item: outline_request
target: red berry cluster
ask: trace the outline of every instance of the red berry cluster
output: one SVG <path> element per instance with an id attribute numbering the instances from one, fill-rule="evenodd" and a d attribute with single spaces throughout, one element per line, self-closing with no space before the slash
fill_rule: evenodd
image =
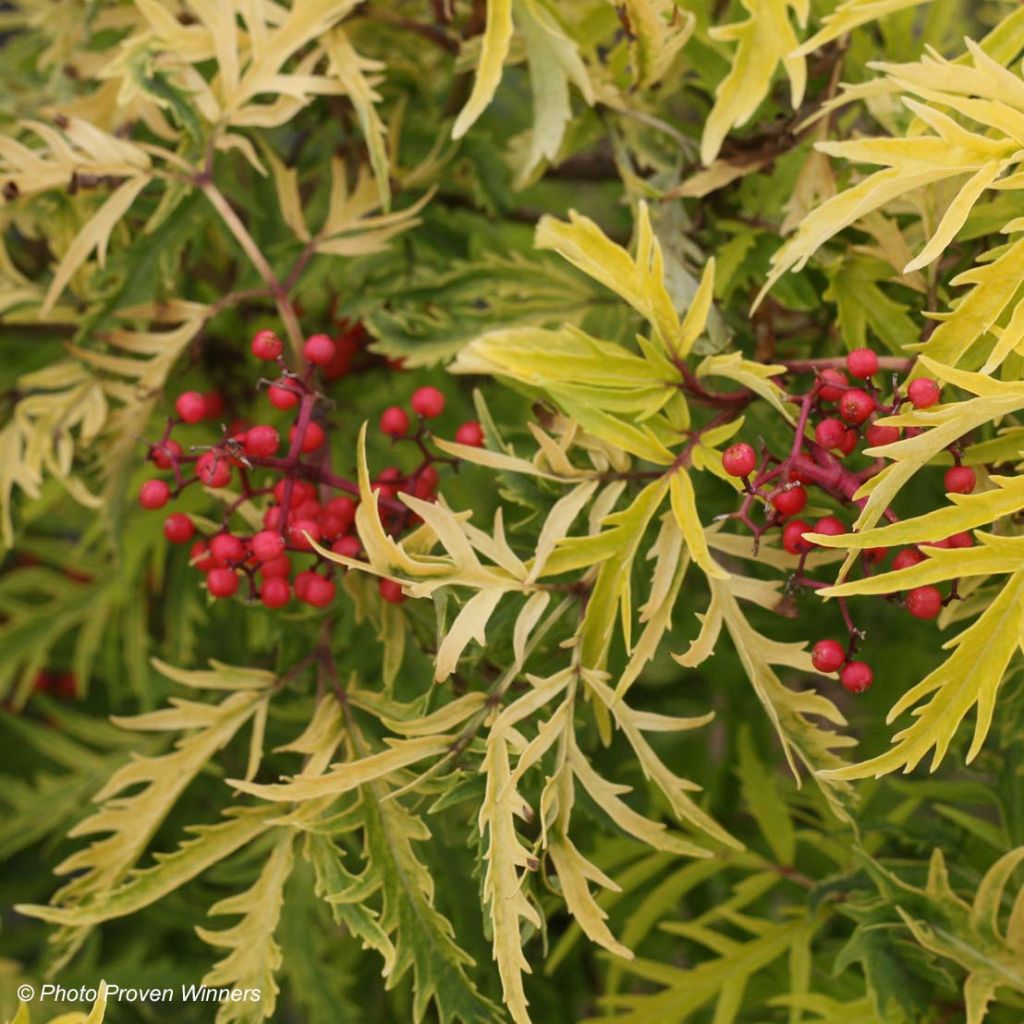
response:
<path id="1" fill-rule="evenodd" d="M 790 365 L 792 373 L 812 374 L 806 390 L 785 396 L 801 410 L 791 450 L 782 458 L 772 454 L 763 443 L 760 453 L 743 441 L 732 445 L 722 453 L 724 472 L 743 481 L 743 499 L 738 510 L 724 518 L 736 519 L 750 529 L 757 544 L 768 531 L 778 528 L 783 549 L 800 560 L 790 580 L 792 589 L 819 589 L 829 584 L 806 576 L 805 560 L 815 546 L 806 534 L 842 535 L 849 528 L 837 515 L 827 514 L 810 521 L 798 517 L 813 497 L 841 507 L 864 503 L 853 498 L 864 482 L 885 467 L 885 458 L 871 457 L 867 465 L 847 464 L 864 450 L 890 444 L 919 431 L 878 424 L 876 420 L 897 413 L 906 402 L 918 410 L 937 405 L 942 394 L 935 381 L 921 376 L 910 381 L 903 393 L 898 376 L 892 375 L 890 396 L 885 399 L 875 380 L 883 369 L 876 353 L 864 347 L 848 353 L 844 366 L 832 359 Z M 812 649 L 812 663 L 820 673 L 839 673 L 840 682 L 849 692 L 860 693 L 870 688 L 874 676 L 868 664 L 853 657 L 864 634 L 853 625 L 845 600 L 837 599 L 850 637 L 845 647 L 833 639 L 819 640 Z M 944 605 L 958 597 L 955 582 L 947 598 L 935 586 L 921 586 L 888 599 L 901 602 L 912 616 L 924 620 L 936 618 Z M 969 494 L 977 484 L 976 470 L 962 464 L 963 449 L 959 443 L 949 447 L 955 464 L 943 474 L 946 493 Z M 891 567 L 897 571 L 921 561 L 927 556 L 915 546 L 896 552 Z M 869 575 L 890 553 L 883 547 L 862 551 L 861 570 Z M 962 533 L 932 542 L 931 547 L 965 547 L 973 545 L 971 533 Z M 755 505 L 764 506 L 765 518 L 758 524 L 751 516 Z M 886 511 L 889 521 L 899 518 L 890 510 Z"/>
<path id="2" fill-rule="evenodd" d="M 162 438 L 149 445 L 149 458 L 158 468 L 169 471 L 172 479 L 156 478 L 143 482 L 137 497 L 142 508 L 158 511 L 196 482 L 215 489 L 238 484 L 241 494 L 225 508 L 220 530 L 201 536 L 191 517 L 181 511 L 168 514 L 162 529 L 168 542 L 191 545 L 191 564 L 204 575 L 207 592 L 214 598 L 230 598 L 247 580 L 249 597 L 274 610 L 287 606 L 293 599 L 321 609 L 335 600 L 337 564 L 317 554 L 311 540 L 353 560 L 361 557 L 362 545 L 354 528 L 359 491 L 356 482 L 331 472 L 326 411 L 331 404 L 317 388 L 318 381 L 336 379 L 351 368 L 362 332 L 351 328 L 337 338 L 315 333 L 304 342 L 300 372 L 289 369 L 281 339 L 273 330 L 258 330 L 250 342 L 253 357 L 278 366 L 279 376 L 267 384 L 267 398 L 273 409 L 293 414 L 283 455 L 280 429 L 268 423 L 234 423 L 215 444 L 193 447 L 189 455 L 171 435 L 177 427 L 220 418 L 225 405 L 217 397 L 187 390 L 178 397 Z M 417 468 L 407 473 L 394 466 L 381 471 L 374 482 L 382 520 L 394 537 L 415 525 L 416 517 L 397 497 L 403 492 L 431 502 L 437 498 L 438 464 L 456 464 L 456 460 L 433 454 L 427 422 L 443 414 L 446 398 L 437 388 L 426 386 L 414 391 L 409 405 L 420 421 L 411 435 L 409 418 L 401 407 L 388 408 L 381 416 L 381 430 L 394 440 L 404 439 L 417 445 L 421 458 Z M 233 514 L 247 503 L 260 510 L 263 528 L 250 534 L 231 531 Z M 464 444 L 482 445 L 484 439 L 479 424 L 472 422 L 460 425 L 455 438 Z M 383 599 L 396 604 L 406 599 L 400 585 L 382 579 L 378 585 Z"/>

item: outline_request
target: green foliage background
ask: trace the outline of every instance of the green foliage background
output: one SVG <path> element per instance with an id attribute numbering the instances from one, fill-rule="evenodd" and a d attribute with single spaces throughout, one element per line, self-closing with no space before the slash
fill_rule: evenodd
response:
<path id="1" fill-rule="evenodd" d="M 273 82 L 235 110 L 209 111 L 200 83 L 223 82 L 225 55 L 194 39 L 218 17 L 274 33 L 289 9 L 275 4 L 18 2 L 0 11 L 0 186 L 16 180 L 0 207 L 0 502 L 6 545 L 0 587 L 0 808 L 0 1018 L 14 1016 L 17 984 L 55 972 L 61 983 L 197 983 L 223 955 L 195 930 L 229 927 L 208 908 L 257 884 L 284 830 L 273 828 L 136 911 L 75 931 L 12 910 L 52 901 L 55 867 L 85 845 L 67 834 L 94 810 L 91 801 L 133 752 L 166 757 L 177 733 L 127 731 L 108 717 L 153 713 L 174 696 L 218 704 L 222 682 L 196 682 L 209 661 L 272 674 L 238 685 L 268 704 L 260 784 L 300 770 L 295 753 L 279 752 L 311 722 L 330 681 L 304 658 L 323 647 L 352 691 L 364 734 L 349 733 L 341 762 L 381 750 L 392 721 L 444 709 L 455 695 L 488 689 L 513 661 L 514 608 L 503 604 L 447 682 L 434 686 L 434 653 L 466 595 L 453 586 L 394 610 L 378 601 L 372 579 L 352 573 L 333 608 L 274 613 L 236 601 L 208 602 L 183 551 L 170 548 L 133 497 L 147 473 L 138 436 L 156 436 L 176 394 L 190 388 L 224 394 L 229 417 L 256 414 L 258 369 L 244 354 L 257 327 L 282 329 L 281 308 L 208 189 L 225 200 L 298 308 L 305 333 L 362 320 L 373 340 L 352 374 L 330 385 L 333 461 L 354 475 L 359 426 L 429 382 L 450 396 L 440 435 L 482 415 L 490 444 L 532 457 L 531 419 L 558 432 L 557 399 L 522 382 L 449 374 L 447 364 L 488 331 L 569 325 L 628 346 L 646 324 L 617 294 L 535 243 L 539 219 L 578 211 L 627 249 L 646 200 L 675 309 L 690 309 L 708 257 L 715 256 L 714 305 L 695 356 L 739 352 L 750 362 L 834 356 L 865 343 L 897 355 L 928 337 L 926 311 L 951 308 L 956 275 L 972 267 L 1019 211 L 1019 190 L 985 192 L 937 264 L 906 275 L 891 259 L 918 252 L 955 194 L 943 182 L 841 232 L 751 311 L 783 242 L 831 193 L 859 182 L 862 168 L 813 150 L 817 140 L 920 132 L 896 97 L 881 92 L 822 114 L 841 91 L 878 78 L 872 61 L 917 62 L 929 49 L 959 59 L 968 40 L 991 40 L 1018 83 L 1024 26 L 1015 2 L 947 0 L 920 3 L 518 2 L 500 86 L 465 133 L 452 128 L 474 103 L 474 69 L 506 4 L 292 2 L 317 30 L 281 57 L 284 79 L 312 52 L 321 84 Z M 549 861 L 522 884 L 545 923 L 521 928 L 532 1021 L 950 1024 L 969 1019 L 1004 1024 L 1024 1019 L 1024 920 L 1017 852 L 1024 846 L 1024 695 L 1018 658 L 1002 675 L 997 716 L 981 754 L 967 765 L 962 734 L 939 769 L 858 781 L 844 821 L 808 772 L 798 786 L 734 646 L 720 642 L 712 659 L 686 669 L 671 658 L 697 637 L 709 589 L 692 566 L 657 654 L 629 693 L 632 708 L 666 716 L 716 716 L 704 729 L 651 733 L 651 745 L 670 770 L 701 786 L 694 799 L 743 849 L 684 828 L 714 854 L 701 860 L 645 845 L 608 822 L 597 800 L 577 791 L 571 841 L 621 888 L 598 895 L 612 933 L 638 957 L 629 963 L 593 945 L 570 914 Z M 370 781 L 296 828 L 277 921 L 244 916 L 242 973 L 282 988 L 270 1019 L 308 1023 L 509 1020 L 508 979 L 491 962 L 495 925 L 482 892 L 487 842 L 477 826 L 487 780 L 483 732 L 437 775 L 418 765 Z M 946 634 L 866 598 L 857 605 L 877 675 L 874 689 L 858 699 L 819 679 L 865 759 L 889 745 L 888 708 L 945 659 Z M 487 530 L 501 506 L 513 547 L 530 554 L 560 492 L 544 480 L 469 464 L 441 486 L 447 502 Z M 246 776 L 250 735 L 243 729 L 207 760 L 157 824 L 132 872 L 235 805 L 267 809 L 224 782 Z M 598 773 L 635 789 L 629 803 L 660 823 L 674 821 L 671 805 L 621 734 L 606 745 L 589 697 L 575 712 L 577 742 Z M 74 238 L 131 172 L 108 153 L 119 139 L 152 156 L 141 193 L 110 229 L 105 262 L 87 253 L 55 294 L 50 285 Z M 795 109 L 782 65 L 762 87 L 746 78 L 749 120 L 715 103 L 725 77 L 772 63 L 768 25 L 788 24 L 795 44 L 829 30 L 840 28 L 807 55 L 807 89 Z M 842 630 L 838 609 L 811 596 L 748 613 L 753 628 L 777 641 L 804 642 Z M 107 1021 L 208 1021 L 211 1008 L 111 1005 Z M 527 671 L 546 679 L 565 667 L 571 615 L 534 649 Z M 1017 415 L 978 428 L 1007 476 L 1019 462 Z M 920 473 L 899 496 L 907 520 L 944 504 L 940 473 Z M 748 409 L 743 435 L 786 447 L 793 432 L 767 402 Z M 736 505 L 728 485 L 702 472 L 697 505 L 704 528 Z M 79 117 L 105 133 L 94 162 L 52 141 Z M 341 230 L 321 232 L 333 187 L 358 192 L 366 200 Z M 32 692 L 40 669 L 76 672 L 75 700 Z M 550 759 L 518 784 L 534 809 L 554 768 Z M 747 55 L 721 27 L 747 18 L 762 36 Z M 630 659 L 617 643 L 600 666 L 615 683 Z M 368 460 L 376 469 L 397 457 L 371 429 Z M 651 586 L 642 555 L 630 566 L 640 606 Z M 1017 351 L 995 374 L 1008 386 L 1021 380 Z M 537 821 L 519 823 L 519 840 L 537 852 Z M 783 668 L 784 683 L 803 692 L 810 673 Z M 211 497 L 191 494 L 184 510 L 210 515 Z M 12 141 L 47 155 L 47 178 Z M 727 118 L 720 147 L 708 140 L 714 116 Z M 89 896 L 100 908 L 126 876 Z M 754 565 L 752 578 L 778 579 L 771 566 Z M 352 56 L 329 63 L 344 37 Z M 987 872 L 1002 862 L 1005 891 Z M 209 442 L 205 426 L 181 438 Z M 275 901 L 257 888 L 254 907 Z"/>

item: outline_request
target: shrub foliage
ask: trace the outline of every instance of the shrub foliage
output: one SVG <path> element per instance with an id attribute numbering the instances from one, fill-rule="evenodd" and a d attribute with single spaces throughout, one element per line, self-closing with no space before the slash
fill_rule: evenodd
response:
<path id="1" fill-rule="evenodd" d="M 9 916 L 0 938 L 0 1008 L 19 1024 L 61 1007 L 17 1005 L 18 983 L 190 985 L 261 991 L 259 1000 L 140 1008 L 103 996 L 72 1020 L 107 1020 L 352 1021 L 877 1024 L 1010 1024 L 1024 1016 L 1024 721 L 1019 652 L 1024 645 L 1024 215 L 1024 8 L 1005 0 L 487 0 L 291 0 L 129 0 L 107 4 L 21 0 L 3 6 L 0 66 L 0 409 L 0 690 L 5 756 L 0 843 Z M 249 544 L 278 530 L 302 573 L 272 596 Z M 230 532 L 243 546 L 210 572 L 214 550 L 167 543 Z M 249 352 L 257 330 L 285 343 L 268 367 Z M 182 521 L 163 527 L 168 492 Z M 841 638 L 834 665 L 818 642 Z"/>

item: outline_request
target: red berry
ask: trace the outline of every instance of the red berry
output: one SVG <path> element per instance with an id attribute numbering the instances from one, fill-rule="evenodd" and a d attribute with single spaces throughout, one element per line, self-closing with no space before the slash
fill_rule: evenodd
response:
<path id="1" fill-rule="evenodd" d="M 839 410 L 842 417 L 848 424 L 857 425 L 862 423 L 874 412 L 876 405 L 874 398 L 862 389 L 852 388 L 845 392 L 839 402 Z"/>
<path id="2" fill-rule="evenodd" d="M 806 489 L 801 486 L 795 486 L 777 493 L 770 499 L 773 506 L 780 515 L 787 517 L 797 514 L 806 506 L 808 498 Z"/>
<path id="3" fill-rule="evenodd" d="M 887 557 L 889 550 L 887 547 L 870 547 L 862 550 L 862 557 L 870 564 L 877 564 Z"/>
<path id="4" fill-rule="evenodd" d="M 334 582 L 313 572 L 305 588 L 303 600 L 314 607 L 326 607 L 334 600 L 336 593 L 336 586 Z"/>
<path id="5" fill-rule="evenodd" d="M 359 339 L 365 335 L 365 329 L 358 323 L 353 329 L 334 338 L 335 353 L 331 361 L 322 367 L 322 372 L 327 379 L 334 380 L 344 376 L 348 373 L 359 350 Z"/>
<path id="6" fill-rule="evenodd" d="M 297 506 L 293 503 L 290 519 L 299 520 L 317 520 L 321 514 L 322 508 L 319 502 L 314 499 L 304 501 Z"/>
<path id="7" fill-rule="evenodd" d="M 847 691 L 856 694 L 862 693 L 869 689 L 873 681 L 873 673 L 868 663 L 857 661 L 847 663 L 840 675 L 841 683 Z"/>
<path id="8" fill-rule="evenodd" d="M 279 531 L 281 524 L 282 509 L 276 505 L 272 505 L 265 510 L 262 519 L 263 526 L 266 530 Z"/>
<path id="9" fill-rule="evenodd" d="M 302 549 L 311 549 L 311 545 L 305 534 L 315 542 L 319 542 L 322 534 L 319 524 L 314 520 L 303 520 L 295 521 L 289 528 L 289 538 L 292 544 Z"/>
<path id="10" fill-rule="evenodd" d="M 299 401 L 299 395 L 292 384 L 283 379 L 268 388 L 268 399 L 278 410 L 287 410 L 293 408 Z"/>
<path id="11" fill-rule="evenodd" d="M 413 494 L 422 500 L 433 500 L 436 496 L 436 471 L 432 478 L 424 472 L 416 477 L 413 488 Z"/>
<path id="12" fill-rule="evenodd" d="M 279 577 L 265 578 L 260 590 L 260 601 L 269 609 L 276 609 L 287 605 L 291 598 L 291 587 L 286 579 Z"/>
<path id="13" fill-rule="evenodd" d="M 807 532 L 811 532 L 811 527 L 806 521 L 799 519 L 790 521 L 783 529 L 782 536 L 783 547 L 789 553 L 795 555 L 805 554 L 815 546 L 803 536 Z"/>
<path id="14" fill-rule="evenodd" d="M 386 601 L 393 604 L 401 604 L 406 600 L 406 596 L 403 591 L 401 584 L 395 581 L 383 578 L 378 580 L 378 587 L 381 597 Z"/>
<path id="15" fill-rule="evenodd" d="M 972 534 L 968 531 L 964 531 L 952 535 L 946 539 L 949 548 L 967 548 L 974 546 L 974 540 Z"/>
<path id="16" fill-rule="evenodd" d="M 210 553 L 215 563 L 220 566 L 241 562 L 245 556 L 245 544 L 241 539 L 229 533 L 222 533 L 213 537 L 209 543 Z"/>
<path id="17" fill-rule="evenodd" d="M 347 497 L 337 497 L 330 500 L 324 508 L 327 512 L 341 520 L 343 524 L 342 532 L 346 532 L 351 526 L 355 519 L 356 507 L 356 503 L 351 499 Z"/>
<path id="18" fill-rule="evenodd" d="M 323 444 L 325 440 L 325 433 L 322 427 L 314 421 L 310 421 L 307 426 L 301 445 L 301 453 L 310 453 L 320 448 Z M 296 431 L 296 426 L 294 425 L 290 428 L 289 435 L 289 442 L 294 443 Z"/>
<path id="19" fill-rule="evenodd" d="M 846 533 L 846 527 L 837 517 L 831 516 L 826 516 L 821 518 L 815 523 L 813 532 L 829 536 L 838 536 Z"/>
<path id="20" fill-rule="evenodd" d="M 381 432 L 394 438 L 402 437 L 407 433 L 409 426 L 409 417 L 401 407 L 392 406 L 385 409 L 381 415 L 379 423 Z"/>
<path id="21" fill-rule="evenodd" d="M 819 388 L 819 394 L 822 400 L 831 402 L 840 399 L 848 384 L 848 379 L 843 371 L 837 368 L 825 368 L 820 375 L 821 384 Z"/>
<path id="22" fill-rule="evenodd" d="M 723 467 L 728 474 L 737 477 L 746 477 L 752 472 L 756 465 L 756 455 L 754 449 L 747 443 L 736 443 L 725 449 L 722 459 Z"/>
<path id="23" fill-rule="evenodd" d="M 191 540 L 195 532 L 194 525 L 189 517 L 182 513 L 173 513 L 166 518 L 163 527 L 163 531 L 166 539 L 171 543 L 180 544 L 186 543 Z"/>
<path id="24" fill-rule="evenodd" d="M 210 570 L 206 575 L 206 582 L 209 593 L 216 598 L 224 598 L 232 596 L 238 589 L 238 577 L 233 569 L 217 567 Z"/>
<path id="25" fill-rule="evenodd" d="M 900 439 L 901 433 L 900 428 L 892 426 L 881 426 L 873 423 L 865 429 L 865 437 L 869 446 L 878 447 L 892 443 Z"/>
<path id="26" fill-rule="evenodd" d="M 857 432 L 852 429 L 847 429 L 839 446 L 839 450 L 843 456 L 847 456 L 853 452 L 857 446 L 858 438 Z"/>
<path id="27" fill-rule="evenodd" d="M 851 351 L 847 356 L 846 361 L 847 368 L 852 376 L 866 380 L 878 372 L 879 364 L 878 358 L 874 351 L 868 348 L 859 348 Z"/>
<path id="28" fill-rule="evenodd" d="M 149 510 L 154 510 L 162 508 L 170 498 L 170 488 L 164 480 L 154 479 L 145 482 L 141 487 L 139 493 L 139 502 L 142 507 Z"/>
<path id="29" fill-rule="evenodd" d="M 319 524 L 321 528 L 322 536 L 326 538 L 336 538 L 345 533 L 347 527 L 341 518 L 328 512 L 322 512 L 318 519 Z"/>
<path id="30" fill-rule="evenodd" d="M 198 423 L 205 417 L 206 403 L 202 395 L 195 391 L 188 391 L 181 394 L 176 400 L 175 407 L 178 414 L 183 421 L 190 424 Z"/>
<path id="31" fill-rule="evenodd" d="M 925 620 L 934 619 L 942 609 L 942 595 L 935 586 L 922 586 L 910 590 L 906 596 L 906 606 L 911 615 L 917 618 Z"/>
<path id="32" fill-rule="evenodd" d="M 840 420 L 833 418 L 826 418 L 819 422 L 815 429 L 815 440 L 822 447 L 828 449 L 838 448 L 842 443 L 847 431 L 846 426 Z"/>
<path id="33" fill-rule="evenodd" d="M 180 460 L 183 454 L 182 446 L 171 438 L 154 446 L 151 452 L 152 461 L 161 469 L 171 469 L 174 463 Z"/>
<path id="34" fill-rule="evenodd" d="M 908 397 L 915 408 L 924 409 L 935 405 L 940 399 L 940 389 L 936 382 L 928 378 L 917 378 L 911 382 L 908 388 Z"/>
<path id="35" fill-rule="evenodd" d="M 817 642 L 813 647 L 811 653 L 812 664 L 817 671 L 824 673 L 831 673 L 837 671 L 845 660 L 846 656 L 843 648 L 837 641 L 830 639 L 825 639 Z"/>
<path id="36" fill-rule="evenodd" d="M 359 540 L 355 536 L 349 535 L 340 538 L 332 544 L 331 551 L 337 554 L 353 559 L 357 558 L 359 554 L 361 546 Z"/>
<path id="37" fill-rule="evenodd" d="M 227 460 L 222 453 L 210 451 L 202 454 L 196 462 L 196 474 L 202 483 L 208 486 L 218 488 L 227 486 L 231 479 L 231 467 Z"/>
<path id="38" fill-rule="evenodd" d="M 425 418 L 436 418 L 443 413 L 445 406 L 445 397 L 437 388 L 430 386 L 418 388 L 409 400 L 412 410 Z"/>
<path id="39" fill-rule="evenodd" d="M 205 572 L 215 567 L 216 563 L 210 553 L 206 541 L 200 540 L 193 544 L 190 550 L 190 560 L 197 570 Z"/>
<path id="40" fill-rule="evenodd" d="M 216 420 L 222 418 L 224 411 L 224 402 L 222 396 L 216 392 L 208 392 L 203 396 L 204 408 L 204 419 Z"/>
<path id="41" fill-rule="evenodd" d="M 294 583 L 296 598 L 305 602 L 309 584 L 311 580 L 317 578 L 317 574 L 309 570 L 306 570 L 297 574 Z"/>
<path id="42" fill-rule="evenodd" d="M 72 672 L 65 672 L 58 675 L 53 682 L 53 691 L 59 697 L 68 699 L 78 697 L 78 686 L 76 674 Z"/>
<path id="43" fill-rule="evenodd" d="M 273 330 L 263 329 L 256 332 L 251 343 L 251 351 L 258 359 L 268 361 L 276 360 L 283 353 L 283 343 Z"/>
<path id="44" fill-rule="evenodd" d="M 257 425 L 247 431 L 244 438 L 244 447 L 246 454 L 257 458 L 273 456 L 277 451 L 280 444 L 280 438 L 278 432 L 274 427 L 267 425 Z"/>
<path id="45" fill-rule="evenodd" d="M 281 556 L 265 562 L 260 566 L 259 571 L 262 576 L 266 579 L 275 578 L 280 578 L 287 579 L 291 573 L 291 564 L 289 558 L 285 555 Z"/>
<path id="46" fill-rule="evenodd" d="M 269 562 L 281 556 L 285 547 L 285 540 L 279 533 L 268 530 L 264 530 L 255 534 L 250 541 L 250 548 L 257 559 L 261 562 Z"/>
<path id="47" fill-rule="evenodd" d="M 944 475 L 944 486 L 947 493 L 969 494 L 975 489 L 977 478 L 975 471 L 971 468 L 963 465 L 950 467 Z"/>
<path id="48" fill-rule="evenodd" d="M 460 444 L 473 447 L 482 447 L 484 443 L 484 433 L 481 424 L 477 421 L 467 421 L 458 427 L 455 434 L 455 441 Z"/>
<path id="49" fill-rule="evenodd" d="M 294 480 L 291 489 L 291 505 L 293 509 L 308 501 L 315 500 L 316 496 L 316 487 L 309 482 L 301 480 Z M 274 497 L 279 504 L 283 503 L 288 483 L 288 479 L 281 479 L 274 486 Z"/>
<path id="50" fill-rule="evenodd" d="M 894 558 L 892 565 L 895 572 L 912 566 L 924 561 L 925 556 L 913 547 L 908 547 L 899 551 Z"/>
<path id="51" fill-rule="evenodd" d="M 320 366 L 325 366 L 331 362 L 336 352 L 335 344 L 331 338 L 324 334 L 315 334 L 308 338 L 303 347 L 303 355 L 308 363 Z"/>

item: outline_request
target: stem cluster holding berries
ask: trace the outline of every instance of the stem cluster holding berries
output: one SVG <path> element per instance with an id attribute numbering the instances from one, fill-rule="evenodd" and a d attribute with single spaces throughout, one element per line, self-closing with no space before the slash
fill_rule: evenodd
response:
<path id="1" fill-rule="evenodd" d="M 896 374 L 892 378 L 892 397 L 885 401 L 874 380 L 881 370 L 880 358 L 869 348 L 850 351 L 843 366 L 832 360 L 789 364 L 791 374 L 813 374 L 805 391 L 788 393 L 786 399 L 800 408 L 791 449 L 783 458 L 770 453 L 762 441 L 760 452 L 746 442 L 733 443 L 721 455 L 724 472 L 742 481 L 743 496 L 738 510 L 720 518 L 737 520 L 753 533 L 755 550 L 767 532 L 779 528 L 782 549 L 799 560 L 790 578 L 790 589 L 822 589 L 829 584 L 805 575 L 806 558 L 815 546 L 807 534 L 842 535 L 849 527 L 835 514 L 821 516 L 813 522 L 797 517 L 809 503 L 811 490 L 842 507 L 863 505 L 864 499 L 854 498 L 864 483 L 886 466 L 884 458 L 872 458 L 868 465 L 858 469 L 848 467 L 844 461 L 862 448 L 880 448 L 919 431 L 876 423 L 877 419 L 897 413 L 906 401 L 916 409 L 927 409 L 939 403 L 941 390 L 935 381 L 921 377 L 912 380 L 901 395 Z M 845 599 L 837 599 L 848 634 L 845 646 L 834 639 L 820 639 L 812 648 L 812 665 L 823 674 L 838 673 L 841 684 L 853 694 L 866 691 L 874 681 L 871 666 L 854 657 L 865 635 L 854 623 Z M 955 581 L 947 598 L 935 586 L 919 586 L 889 600 L 901 600 L 909 614 L 924 621 L 936 618 L 945 605 L 958 597 Z M 956 464 L 944 472 L 945 491 L 952 494 L 970 494 L 978 484 L 976 470 L 961 464 L 962 447 L 958 443 L 949 447 Z M 927 557 L 918 547 L 908 547 L 894 554 L 892 570 L 906 569 Z M 861 572 L 869 574 L 890 555 L 886 548 L 870 548 L 860 553 Z M 968 547 L 974 543 L 970 532 L 933 541 L 930 547 Z M 756 522 L 752 514 L 756 504 L 764 507 L 764 521 Z M 888 508 L 885 517 L 894 523 L 899 518 Z"/>
<path id="2" fill-rule="evenodd" d="M 331 403 L 317 387 L 318 378 L 336 379 L 352 364 L 351 330 L 338 339 L 315 333 L 304 342 L 302 369 L 293 372 L 284 357 L 284 344 L 274 331 L 263 329 L 252 337 L 251 352 L 260 361 L 277 364 L 279 377 L 267 383 L 267 401 L 278 411 L 294 413 L 283 458 L 280 454 L 283 438 L 270 423 L 236 424 L 198 454 L 188 454 L 171 435 L 176 427 L 219 419 L 224 409 L 219 397 L 188 390 L 178 396 L 162 438 L 149 445 L 149 459 L 173 479 L 153 478 L 142 483 L 138 497 L 141 507 L 158 511 L 196 482 L 212 488 L 228 488 L 237 478 L 242 494 L 225 508 L 220 531 L 201 535 L 190 515 L 172 511 L 164 521 L 163 533 L 171 544 L 191 544 L 191 564 L 204 575 L 207 592 L 214 598 L 231 598 L 246 580 L 249 598 L 271 609 L 285 608 L 293 599 L 321 609 L 335 599 L 337 564 L 319 556 L 311 541 L 354 560 L 363 554 L 355 523 L 359 488 L 355 481 L 330 471 L 327 413 Z M 416 518 L 397 496 L 405 492 L 427 501 L 436 500 L 440 465 L 456 465 L 458 460 L 434 454 L 428 423 L 444 414 L 445 397 L 436 387 L 417 388 L 409 402 L 418 424 L 411 434 L 409 416 L 397 406 L 383 412 L 380 429 L 386 436 L 416 444 L 422 459 L 410 474 L 392 466 L 380 471 L 374 485 L 384 526 L 395 537 L 415 525 Z M 261 511 L 262 529 L 249 534 L 231 532 L 231 516 L 247 503 Z M 458 427 L 455 438 L 464 444 L 483 445 L 481 426 L 473 420 Z M 400 586 L 382 579 L 378 585 L 383 600 L 398 604 L 406 598 Z"/>

